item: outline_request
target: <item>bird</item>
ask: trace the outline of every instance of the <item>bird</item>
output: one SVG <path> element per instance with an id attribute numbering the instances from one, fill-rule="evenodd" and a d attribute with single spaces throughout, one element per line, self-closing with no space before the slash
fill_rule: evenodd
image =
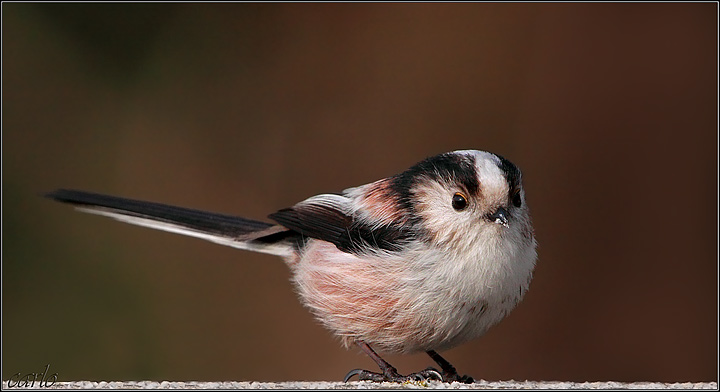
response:
<path id="1" fill-rule="evenodd" d="M 199 238 L 235 248 L 280 256 L 291 270 L 291 280 L 301 301 L 321 324 L 337 336 L 345 348 L 357 346 L 377 364 L 380 372 L 354 368 L 343 378 L 380 382 L 403 382 L 429 379 L 450 382 L 473 383 L 473 377 L 459 374 L 454 366 L 438 353 L 481 336 L 513 310 L 528 290 L 537 258 L 537 245 L 519 168 L 501 155 L 479 150 L 459 150 L 428 157 L 398 174 L 336 193 L 318 194 L 268 215 L 272 223 L 228 215 L 78 190 L 60 189 L 45 194 L 48 198 L 73 205 L 80 211 L 106 216 L 128 223 Z M 424 352 L 439 366 L 404 375 L 380 356 L 379 352 L 408 354 Z"/>

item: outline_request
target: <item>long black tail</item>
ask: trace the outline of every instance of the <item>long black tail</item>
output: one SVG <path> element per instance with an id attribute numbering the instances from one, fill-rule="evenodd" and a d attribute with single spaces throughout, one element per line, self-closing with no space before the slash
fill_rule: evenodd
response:
<path id="1" fill-rule="evenodd" d="M 296 234 L 281 226 L 239 217 L 155 203 L 75 190 L 60 189 L 44 195 L 57 201 L 75 205 L 78 210 L 111 217 L 124 222 L 205 239 L 217 243 L 237 248 L 284 256 L 288 256 L 296 244 Z"/>

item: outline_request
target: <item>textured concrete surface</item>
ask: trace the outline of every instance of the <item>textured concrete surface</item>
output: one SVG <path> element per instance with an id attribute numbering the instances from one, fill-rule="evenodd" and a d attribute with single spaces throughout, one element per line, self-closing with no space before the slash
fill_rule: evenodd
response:
<path id="1" fill-rule="evenodd" d="M 9 387 L 7 381 L 3 381 L 3 389 L 684 389 L 718 389 L 717 382 L 697 383 L 670 383 L 648 382 L 625 383 L 617 382 L 587 382 L 583 383 L 569 382 L 504 381 L 479 381 L 473 384 L 461 384 L 457 383 L 447 384 L 438 382 L 410 383 L 401 384 L 391 383 L 351 382 L 347 383 L 337 382 L 177 382 L 133 381 L 93 382 L 89 381 L 59 382 L 47 386 L 36 383 L 30 386 L 19 386 Z"/>

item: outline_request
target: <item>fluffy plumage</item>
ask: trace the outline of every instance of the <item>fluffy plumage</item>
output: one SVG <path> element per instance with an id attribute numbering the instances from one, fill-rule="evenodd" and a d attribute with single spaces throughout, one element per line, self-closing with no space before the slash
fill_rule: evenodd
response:
<path id="1" fill-rule="evenodd" d="M 498 322 L 520 301 L 528 287 L 536 259 L 535 242 L 519 169 L 505 158 L 487 152 L 464 150 L 431 157 L 395 176 L 333 194 L 317 195 L 270 215 L 275 224 L 165 205 L 71 190 L 59 190 L 47 195 L 56 200 L 73 204 L 83 211 L 109 216 L 125 222 L 197 237 L 238 248 L 275 254 L 283 257 L 293 273 L 293 280 L 302 301 L 322 324 L 339 336 L 345 347 L 357 342 L 383 369 L 383 379 L 393 379 L 394 369 L 376 355 L 368 345 L 386 352 L 428 352 L 437 362 L 440 357 L 434 351 L 450 348 L 481 335 Z M 443 373 L 453 377 L 454 368 L 443 360 Z M 377 379 L 374 372 L 359 371 L 362 377 Z M 467 202 L 455 206 L 451 200 L 457 195 Z"/>

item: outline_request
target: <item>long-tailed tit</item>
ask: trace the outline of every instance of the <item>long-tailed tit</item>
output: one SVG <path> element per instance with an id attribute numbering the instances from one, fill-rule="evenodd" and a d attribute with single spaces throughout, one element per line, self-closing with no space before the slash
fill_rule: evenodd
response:
<path id="1" fill-rule="evenodd" d="M 482 335 L 507 315 L 523 297 L 529 285 L 536 260 L 536 245 L 519 169 L 504 157 L 483 151 L 463 150 L 430 157 L 394 176 L 338 193 L 317 195 L 268 216 L 277 223 L 269 223 L 231 216 L 74 190 L 58 190 L 47 195 L 55 200 L 76 205 L 82 211 L 108 216 L 124 222 L 196 237 L 237 248 L 282 256 L 292 272 L 292 279 L 302 301 L 322 324 L 338 336 L 344 346 L 357 345 L 379 365 L 381 373 L 358 369 L 348 372 L 345 381 L 356 375 L 362 380 L 385 381 L 404 381 L 419 378 L 437 378 L 447 382 L 473 382 L 470 376 L 460 376 L 452 365 L 437 353 Z M 397 353 L 425 352 L 441 367 L 440 371 L 430 368 L 404 377 L 370 347 L 382 352 Z"/>

